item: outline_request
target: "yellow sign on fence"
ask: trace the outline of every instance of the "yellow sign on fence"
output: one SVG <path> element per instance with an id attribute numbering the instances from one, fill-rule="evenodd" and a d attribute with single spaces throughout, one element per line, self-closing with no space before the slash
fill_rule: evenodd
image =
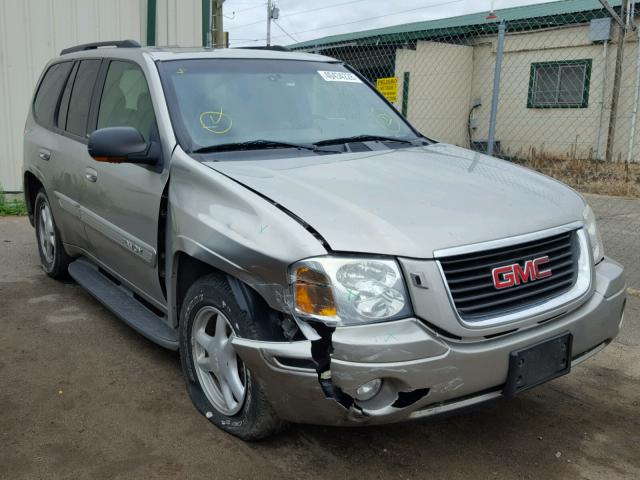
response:
<path id="1" fill-rule="evenodd" d="M 385 78 L 378 78 L 376 81 L 376 88 L 388 101 L 393 103 L 397 101 L 398 95 L 398 77 L 387 77 Z"/>

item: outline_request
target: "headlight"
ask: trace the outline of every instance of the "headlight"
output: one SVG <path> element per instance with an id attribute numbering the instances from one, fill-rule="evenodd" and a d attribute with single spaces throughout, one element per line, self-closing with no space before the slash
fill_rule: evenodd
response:
<path id="1" fill-rule="evenodd" d="M 297 262 L 291 269 L 295 313 L 300 316 L 319 320 L 332 325 L 352 325 L 385 321 L 409 316 L 411 311 L 406 290 L 398 264 L 396 260 L 354 257 L 318 257 Z"/>
<path id="2" fill-rule="evenodd" d="M 593 255 L 594 263 L 598 263 L 604 257 L 604 253 L 601 236 L 598 227 L 597 227 L 595 215 L 591 207 L 587 205 L 584 210 L 583 216 L 585 224 L 585 229 L 588 233 Z"/>

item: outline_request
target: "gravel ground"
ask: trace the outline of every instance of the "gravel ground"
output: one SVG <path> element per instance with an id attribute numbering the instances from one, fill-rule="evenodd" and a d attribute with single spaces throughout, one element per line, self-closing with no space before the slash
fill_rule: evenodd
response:
<path id="1" fill-rule="evenodd" d="M 184 390 L 177 354 L 160 349 L 124 325 L 74 283 L 59 283 L 48 278 L 39 270 L 33 231 L 25 218 L 0 219 L 0 406 L 0 479 L 70 478 L 108 479 L 157 478 L 432 478 L 625 479 L 640 478 L 640 296 L 630 295 L 625 325 L 619 338 L 600 354 L 575 368 L 571 375 L 562 377 L 509 401 L 499 401 L 457 416 L 389 426 L 343 429 L 296 425 L 277 437 L 260 443 L 244 443 L 217 430 L 196 413 Z M 640 288 L 639 204 L 590 195 L 589 199 L 599 215 L 608 253 L 627 265 L 631 287 Z"/>

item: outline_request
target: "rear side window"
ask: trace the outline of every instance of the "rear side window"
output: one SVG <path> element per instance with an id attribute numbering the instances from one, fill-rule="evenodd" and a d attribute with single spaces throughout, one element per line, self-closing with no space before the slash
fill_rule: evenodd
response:
<path id="1" fill-rule="evenodd" d="M 112 61 L 109 67 L 99 108 L 97 128 L 120 126 L 129 126 L 135 128 L 148 140 L 155 122 L 155 118 L 148 86 L 143 72 L 136 64 L 120 61 Z"/>
<path id="2" fill-rule="evenodd" d="M 78 64 L 76 63 L 68 79 L 62 95 L 59 108 L 58 107 L 57 121 L 56 123 L 57 127 L 64 130 L 66 127 L 67 116 L 69 104 L 69 101 L 73 85 L 74 78 L 77 71 Z"/>
<path id="3" fill-rule="evenodd" d="M 78 67 L 71 94 L 67 113 L 66 130 L 73 134 L 84 137 L 86 133 L 91 101 L 94 87 L 98 73 L 101 64 L 101 60 L 83 60 Z"/>
<path id="4" fill-rule="evenodd" d="M 37 121 L 44 126 L 50 128 L 54 125 L 54 116 L 60 95 L 74 62 L 63 62 L 51 66 L 45 74 L 41 83 L 34 101 L 34 114 Z"/>

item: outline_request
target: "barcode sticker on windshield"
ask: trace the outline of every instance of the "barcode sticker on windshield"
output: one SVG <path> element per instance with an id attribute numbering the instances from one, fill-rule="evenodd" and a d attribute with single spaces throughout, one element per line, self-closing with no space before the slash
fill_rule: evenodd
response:
<path id="1" fill-rule="evenodd" d="M 360 79 L 354 74 L 349 72 L 327 71 L 317 71 L 322 77 L 325 81 L 343 82 L 358 83 L 362 83 Z"/>

